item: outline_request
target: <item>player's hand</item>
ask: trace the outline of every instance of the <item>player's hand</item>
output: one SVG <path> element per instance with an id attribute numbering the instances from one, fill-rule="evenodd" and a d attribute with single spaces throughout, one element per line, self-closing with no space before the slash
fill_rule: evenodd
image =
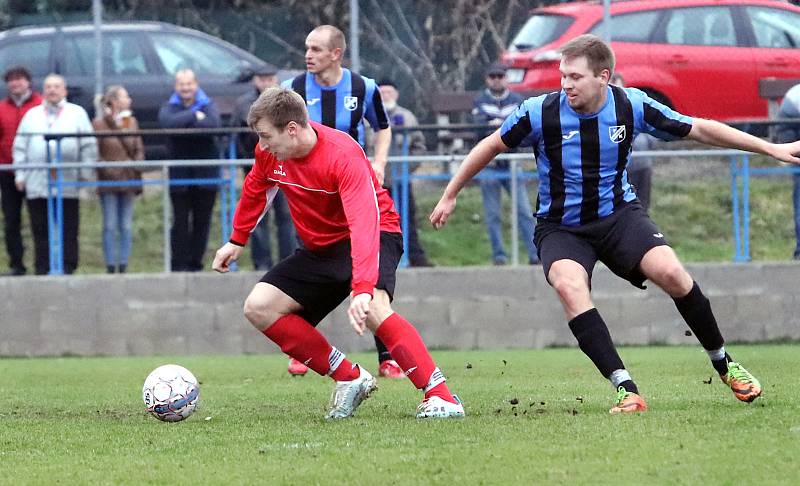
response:
<path id="1" fill-rule="evenodd" d="M 243 251 L 243 247 L 228 242 L 220 248 L 216 252 L 212 266 L 214 270 L 220 273 L 226 273 L 230 271 L 230 264 L 237 260 Z"/>
<path id="2" fill-rule="evenodd" d="M 800 145 L 800 141 L 796 141 L 791 143 L 777 144 L 775 146 L 777 150 L 771 155 L 780 161 L 796 165 L 800 165 Z"/>
<path id="3" fill-rule="evenodd" d="M 385 178 L 385 169 L 386 165 L 385 161 L 382 163 L 376 159 L 375 161 L 371 163 L 374 172 L 375 172 L 379 185 L 382 186 L 384 182 Z"/>
<path id="4" fill-rule="evenodd" d="M 362 293 L 351 297 L 351 301 L 347 313 L 351 324 L 358 335 L 363 335 L 366 328 L 366 319 L 369 312 L 369 306 L 372 299 L 371 295 L 367 293 Z"/>
<path id="5" fill-rule="evenodd" d="M 429 217 L 429 219 L 434 228 L 439 229 L 445 225 L 450 215 L 454 212 L 456 205 L 456 198 L 443 195 Z"/>
<path id="6" fill-rule="evenodd" d="M 25 185 L 26 187 L 25 181 L 16 181 L 15 184 L 16 187 L 19 192 L 24 192 L 25 190 Z"/>

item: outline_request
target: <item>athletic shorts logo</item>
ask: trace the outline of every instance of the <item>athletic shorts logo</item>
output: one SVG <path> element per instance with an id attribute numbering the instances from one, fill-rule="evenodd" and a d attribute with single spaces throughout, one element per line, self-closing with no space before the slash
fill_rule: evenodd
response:
<path id="1" fill-rule="evenodd" d="M 653 236 L 657 238 L 662 238 L 665 236 L 662 233 L 658 232 L 659 233 L 654 233 Z"/>
<path id="2" fill-rule="evenodd" d="M 320 101 L 320 98 L 313 98 L 311 99 L 306 100 L 307 106 L 312 106 L 316 104 L 316 103 Z"/>
<path id="3" fill-rule="evenodd" d="M 625 140 L 626 136 L 626 125 L 621 125 L 617 126 L 609 126 L 609 137 L 612 142 L 618 144 Z"/>
<path id="4" fill-rule="evenodd" d="M 357 109 L 358 105 L 358 98 L 353 96 L 345 96 L 343 100 L 345 109 L 349 111 L 354 111 Z"/>

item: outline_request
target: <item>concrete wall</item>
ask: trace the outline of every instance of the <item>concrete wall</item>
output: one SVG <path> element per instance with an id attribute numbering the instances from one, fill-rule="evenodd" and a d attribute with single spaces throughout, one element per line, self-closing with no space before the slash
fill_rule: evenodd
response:
<path id="1" fill-rule="evenodd" d="M 242 316 L 242 302 L 261 274 L 242 272 L 235 274 L 159 274 L 0 278 L 0 356 L 121 355 L 275 352 L 279 350 L 251 327 Z M 575 344 L 554 293 L 544 280 L 540 267 L 473 267 L 400 270 L 395 308 L 415 324 L 430 347 L 467 348 L 539 347 Z M 800 277 L 800 265 L 791 262 L 768 264 L 722 264 L 692 265 L 688 268 L 710 299 L 727 341 L 756 341 L 787 338 L 800 339 L 800 300 L 796 290 Z M 655 287 L 643 292 L 616 277 L 602 266 L 595 270 L 593 297 L 617 342 L 626 344 L 675 343 L 696 344 L 695 338 L 685 336 L 686 327 L 669 298 Z M 373 349 L 373 338 L 355 336 L 341 307 L 319 326 L 334 345 L 346 351 Z"/>

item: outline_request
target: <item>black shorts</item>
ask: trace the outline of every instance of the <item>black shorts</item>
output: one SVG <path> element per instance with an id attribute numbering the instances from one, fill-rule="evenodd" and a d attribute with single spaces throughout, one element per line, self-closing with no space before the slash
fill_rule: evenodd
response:
<path id="1" fill-rule="evenodd" d="M 544 221 L 537 224 L 535 231 L 535 241 L 546 278 L 553 263 L 558 260 L 567 259 L 575 261 L 585 268 L 591 284 L 592 271 L 597 261 L 601 261 L 613 272 L 637 287 L 644 288 L 643 284 L 646 278 L 640 271 L 639 265 L 644 255 L 652 248 L 668 244 L 662 233 L 638 201 L 634 201 L 623 206 L 608 217 L 583 225 L 572 227 Z"/>
<path id="2" fill-rule="evenodd" d="M 300 304 L 303 308 L 299 315 L 315 326 L 349 296 L 351 290 L 352 264 L 350 239 L 329 246 L 323 251 L 313 251 L 303 248 L 298 249 L 294 254 L 283 260 L 264 275 L 260 281 L 275 286 Z M 386 291 L 392 300 L 396 281 L 396 270 L 403 252 L 402 234 L 380 232 L 379 276 L 375 287 Z"/>

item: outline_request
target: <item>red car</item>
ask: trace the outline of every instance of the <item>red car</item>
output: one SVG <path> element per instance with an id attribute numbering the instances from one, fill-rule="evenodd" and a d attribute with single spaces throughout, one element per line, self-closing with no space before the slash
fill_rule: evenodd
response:
<path id="1" fill-rule="evenodd" d="M 643 89 L 653 97 L 687 115 L 725 120 L 767 117 L 767 100 L 758 97 L 758 82 L 765 78 L 800 78 L 800 8 L 779 0 L 631 0 L 614 2 L 610 6 L 610 33 L 616 57 L 616 71 L 622 75 L 627 85 Z M 520 91 L 560 90 L 559 57 L 557 49 L 568 40 L 585 33 L 592 33 L 604 38 L 603 1 L 570 3 L 534 9 L 530 18 L 515 37 L 501 59 L 509 68 L 508 74 L 511 90 Z"/>

